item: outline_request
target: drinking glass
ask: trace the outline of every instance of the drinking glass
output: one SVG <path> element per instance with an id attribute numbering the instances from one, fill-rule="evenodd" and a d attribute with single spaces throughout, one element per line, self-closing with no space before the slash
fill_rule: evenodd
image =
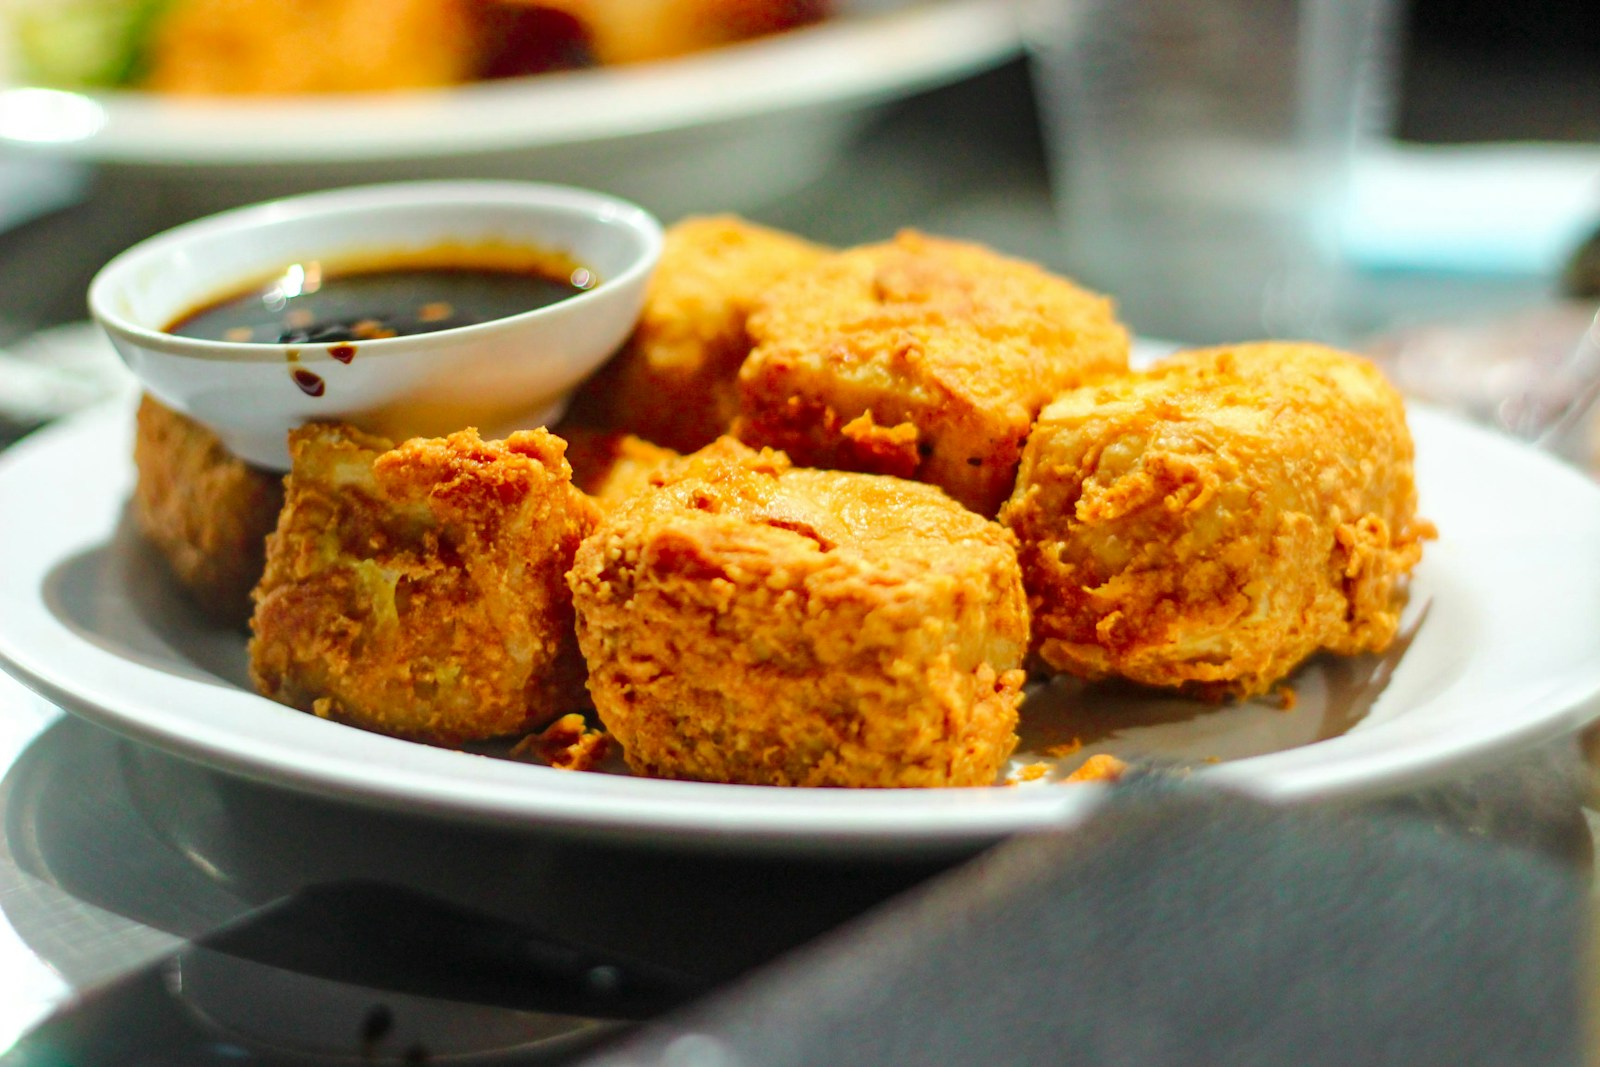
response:
<path id="1" fill-rule="evenodd" d="M 1116 297 L 1125 319 L 1141 334 L 1180 341 L 1214 343 L 1268 337 L 1339 338 L 1342 289 L 1340 230 L 1353 162 L 1362 145 L 1387 132 L 1396 0 L 1025 0 L 1023 19 L 1066 244 L 1063 260 L 1075 277 Z"/>

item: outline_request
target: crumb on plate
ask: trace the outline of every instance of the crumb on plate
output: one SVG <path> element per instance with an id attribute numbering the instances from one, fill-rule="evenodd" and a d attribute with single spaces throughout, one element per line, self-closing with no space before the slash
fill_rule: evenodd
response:
<path id="1" fill-rule="evenodd" d="M 570 713 L 558 719 L 540 732 L 527 735 L 510 750 L 512 758 L 524 759 L 560 770 L 593 771 L 606 756 L 610 747 L 610 737 L 602 730 L 590 727 L 582 714 Z"/>
<path id="2" fill-rule="evenodd" d="M 1079 767 L 1064 778 L 1063 782 L 1113 782 L 1121 778 L 1127 769 L 1127 764 L 1122 760 L 1109 754 L 1102 753 L 1091 756 Z"/>

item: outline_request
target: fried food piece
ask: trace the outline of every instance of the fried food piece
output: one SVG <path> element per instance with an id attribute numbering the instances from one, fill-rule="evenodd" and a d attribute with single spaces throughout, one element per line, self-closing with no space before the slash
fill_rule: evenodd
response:
<path id="1" fill-rule="evenodd" d="M 269 538 L 266 572 L 258 588 L 250 649 L 252 678 L 263 695 L 322 716 L 397 736 L 446 745 L 523 733 L 582 705 L 583 666 L 574 643 L 571 605 L 564 579 L 578 544 L 594 525 L 598 509 L 571 484 L 562 441 L 542 429 L 517 433 L 502 441 L 482 441 L 472 429 L 437 439 L 414 439 L 399 446 L 345 426 L 314 424 L 291 432 L 287 502 L 276 532 Z"/>
<path id="2" fill-rule="evenodd" d="M 609 735 L 602 731 L 591 729 L 581 713 L 569 713 L 556 720 L 541 732 L 527 735 L 512 748 L 509 754 L 512 758 L 523 759 L 560 770 L 587 771 L 597 770 L 607 755 L 610 743 Z"/>
<path id="3" fill-rule="evenodd" d="M 661 260 L 651 280 L 638 326 L 624 349 L 581 389 L 572 406 L 576 417 L 595 425 L 630 432 L 681 452 L 693 452 L 725 433 L 737 412 L 736 376 L 751 347 L 745 323 L 753 305 L 780 278 L 820 260 L 828 251 L 799 238 L 728 216 L 689 218 L 667 229 Z"/>
<path id="4" fill-rule="evenodd" d="M 635 772 L 649 776 L 753 784 L 862 787 L 990 785 L 1013 749 L 1028 630 L 1025 600 L 1011 542 L 1003 528 L 959 507 L 934 488 L 878 476 L 792 468 L 780 453 L 755 453 L 726 439 L 674 466 L 659 488 L 631 497 L 610 513 L 580 549 L 570 577 L 594 706 Z"/>
<path id="5" fill-rule="evenodd" d="M 525 3 L 568 13 L 586 29 L 594 58 L 601 64 L 619 64 L 669 58 L 794 28 L 822 19 L 830 8 L 826 0 L 512 0 L 512 4 Z"/>
<path id="6" fill-rule="evenodd" d="M 250 592 L 264 571 L 265 538 L 274 529 L 283 500 L 282 476 L 254 468 L 231 454 L 209 428 L 145 395 L 137 411 L 134 447 L 136 477 L 131 510 L 139 529 L 156 545 L 183 589 L 206 615 L 219 623 L 243 629 L 251 614 Z"/>
<path id="7" fill-rule="evenodd" d="M 1091 756 L 1081 765 L 1064 778 L 1063 782 L 1116 782 L 1127 772 L 1127 764 L 1117 757 L 1109 754 L 1102 753 Z"/>
<path id="8" fill-rule="evenodd" d="M 477 32 L 470 0 L 176 0 L 158 23 L 151 42 L 145 89 L 184 94 L 280 94 L 422 88 L 455 84 L 471 78 L 478 60 Z"/>
<path id="9" fill-rule="evenodd" d="M 573 472 L 573 483 L 596 503 L 602 511 L 609 511 L 622 501 L 650 486 L 653 478 L 680 457 L 678 453 L 631 435 L 602 432 L 568 426 L 557 431 L 567 442 L 566 456 Z"/>
<path id="10" fill-rule="evenodd" d="M 1263 693 L 1319 648 L 1345 654 L 1383 650 L 1395 636 L 1407 574 L 1418 561 L 1432 525 L 1417 517 L 1412 445 L 1400 396 L 1373 365 L 1357 357 L 1312 344 L 1262 343 L 1184 353 L 1137 377 L 1067 392 L 1044 410 L 1028 443 L 1015 491 L 1000 517 L 1018 536 L 1039 654 L 1052 667 L 1087 677 L 1119 675 L 1147 685 L 1190 688 L 1206 695 Z"/>
<path id="11" fill-rule="evenodd" d="M 1129 341 L 1108 300 L 1034 267 L 974 245 L 904 232 L 890 242 L 843 252 L 774 286 L 748 322 L 754 348 L 739 374 L 740 411 L 735 433 L 746 442 L 784 449 L 797 464 L 889 474 L 935 484 L 976 512 L 991 516 L 1009 494 L 1023 444 L 1039 408 L 1061 390 L 1126 369 Z"/>

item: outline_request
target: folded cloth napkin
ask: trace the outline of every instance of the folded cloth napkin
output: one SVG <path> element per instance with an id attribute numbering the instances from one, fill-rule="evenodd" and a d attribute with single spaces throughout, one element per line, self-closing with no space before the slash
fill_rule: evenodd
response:
<path id="1" fill-rule="evenodd" d="M 1585 879 L 1577 868 L 1510 843 L 1440 831 L 1425 818 L 1392 809 L 1280 808 L 1206 790 L 1131 785 L 1117 790 L 1104 811 L 1080 829 L 1016 839 L 717 995 L 583 1061 L 587 1067 L 653 1064 L 705 1067 L 1082 1064 L 1098 1067 L 1396 1065 L 1576 1065 L 1581 1061 L 1581 957 L 1588 927 Z"/>

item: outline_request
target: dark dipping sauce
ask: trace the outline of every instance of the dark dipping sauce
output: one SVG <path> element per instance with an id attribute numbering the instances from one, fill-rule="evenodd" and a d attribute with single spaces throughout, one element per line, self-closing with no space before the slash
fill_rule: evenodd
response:
<path id="1" fill-rule="evenodd" d="M 461 246 L 389 257 L 373 256 L 349 267 L 315 261 L 292 264 L 271 280 L 207 304 L 176 319 L 164 332 L 203 340 L 274 344 L 334 344 L 429 333 L 500 319 L 544 307 L 594 287 L 598 280 L 590 271 L 555 254 L 509 248 Z M 356 350 L 348 345 L 329 351 L 346 363 Z"/>

